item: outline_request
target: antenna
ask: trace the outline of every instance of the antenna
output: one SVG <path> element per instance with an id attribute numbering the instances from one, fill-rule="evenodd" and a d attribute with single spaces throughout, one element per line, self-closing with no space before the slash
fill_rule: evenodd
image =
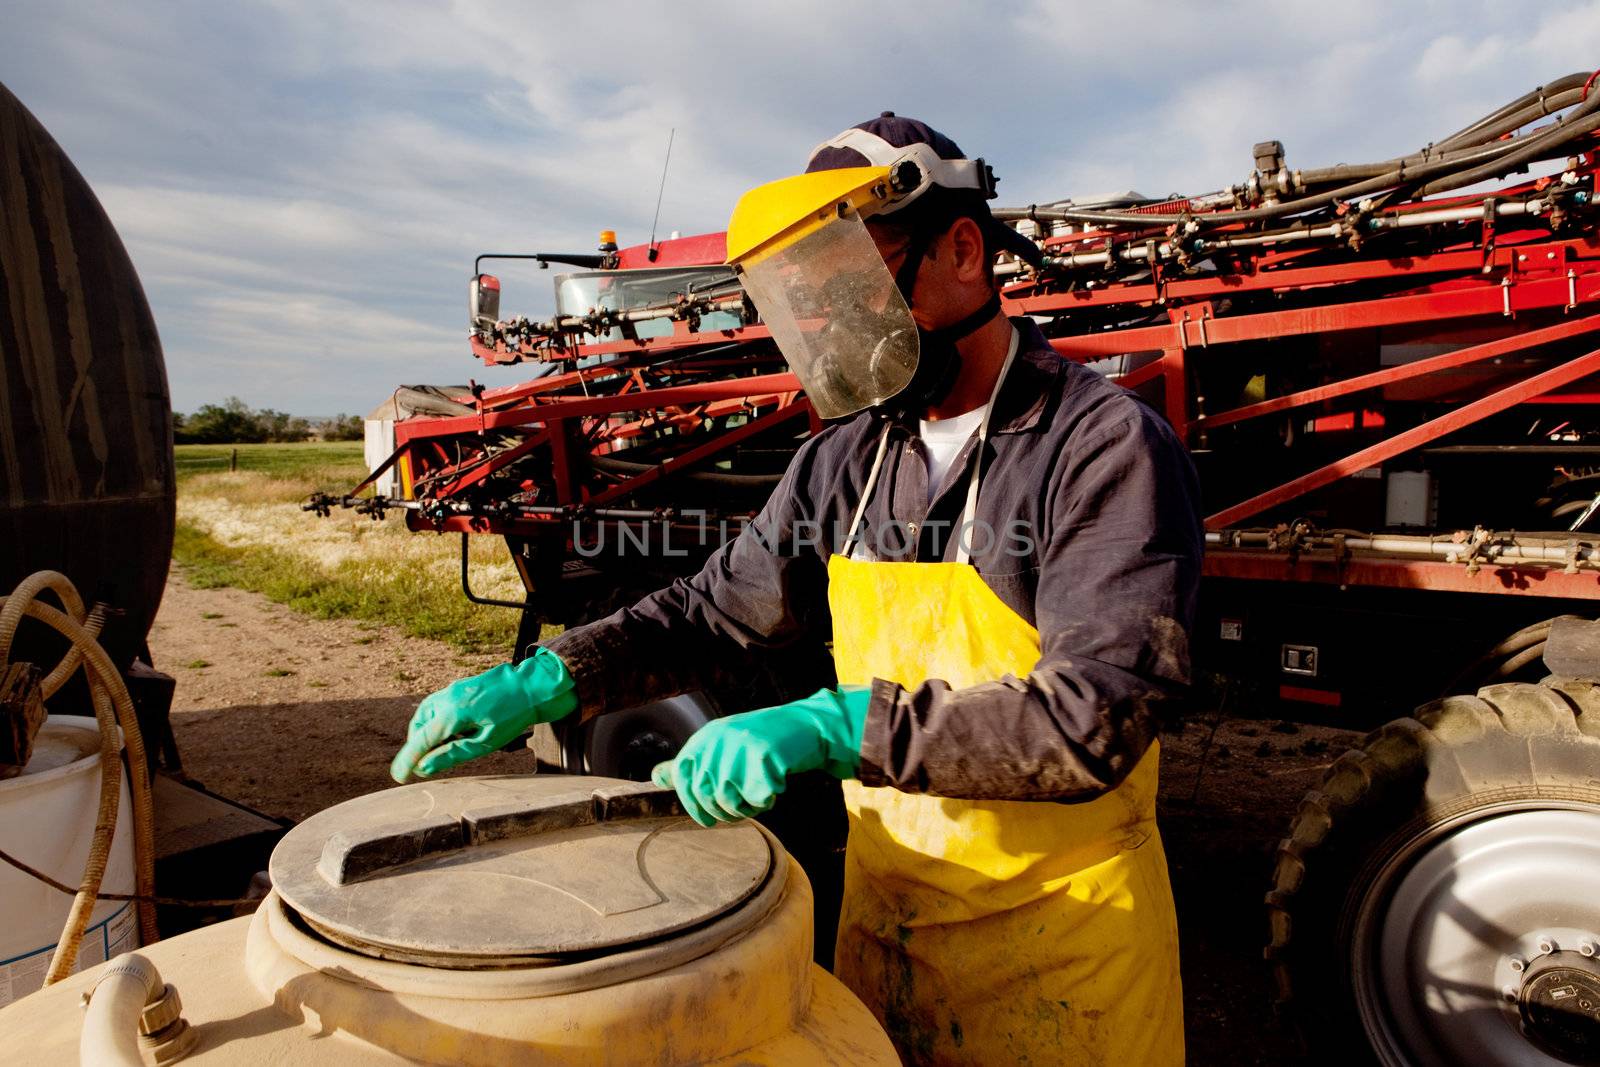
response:
<path id="1" fill-rule="evenodd" d="M 669 138 L 658 194 L 658 198 L 653 219 L 647 257 L 650 262 L 654 262 L 657 258 L 658 252 L 656 245 L 656 231 L 670 160 L 673 141 L 675 137 L 675 126 L 669 131 Z"/>

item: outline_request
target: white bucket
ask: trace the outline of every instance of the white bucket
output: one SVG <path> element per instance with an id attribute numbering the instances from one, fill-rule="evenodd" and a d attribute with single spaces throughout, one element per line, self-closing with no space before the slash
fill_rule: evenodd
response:
<path id="1" fill-rule="evenodd" d="M 100 734 L 94 718 L 51 715 L 40 730 L 32 758 L 19 777 L 0 781 L 0 850 L 74 888 L 81 880 L 95 824 L 100 788 Z M 73 898 L 0 861 L 0 1007 L 40 988 Z M 81 970 L 138 946 L 135 908 L 129 901 L 100 901 L 95 908 L 74 968 Z M 116 828 L 101 892 L 128 893 L 135 891 L 132 820 L 127 774 L 124 767 Z"/>

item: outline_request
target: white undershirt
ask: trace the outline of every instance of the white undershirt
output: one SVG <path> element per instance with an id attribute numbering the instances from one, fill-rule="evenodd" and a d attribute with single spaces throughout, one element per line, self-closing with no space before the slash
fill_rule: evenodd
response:
<path id="1" fill-rule="evenodd" d="M 981 425 L 990 404 L 986 403 L 964 414 L 934 421 L 920 420 L 920 437 L 928 455 L 928 476 L 927 485 L 928 503 L 931 505 L 949 470 L 962 449 Z M 1021 340 L 1014 326 L 1011 332 L 1010 348 L 1013 353 Z"/>
<path id="2" fill-rule="evenodd" d="M 927 490 L 929 504 L 931 504 L 947 473 L 962 449 L 978 429 L 988 404 L 960 415 L 936 421 L 920 420 L 920 436 L 927 454 L 928 469 Z"/>

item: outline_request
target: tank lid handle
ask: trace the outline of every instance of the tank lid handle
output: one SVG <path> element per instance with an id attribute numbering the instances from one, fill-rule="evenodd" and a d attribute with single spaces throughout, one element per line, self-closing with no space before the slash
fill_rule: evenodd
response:
<path id="1" fill-rule="evenodd" d="M 345 886 L 422 859 L 507 839 L 527 837 L 599 823 L 678 816 L 684 814 L 675 792 L 645 783 L 622 783 L 589 792 L 560 794 L 531 805 L 525 802 L 479 805 L 459 813 L 339 830 L 328 837 L 318 862 L 318 872 L 330 885 Z"/>

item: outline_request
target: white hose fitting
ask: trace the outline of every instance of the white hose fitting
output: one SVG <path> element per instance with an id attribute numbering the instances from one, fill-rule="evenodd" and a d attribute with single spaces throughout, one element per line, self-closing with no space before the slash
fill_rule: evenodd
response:
<path id="1" fill-rule="evenodd" d="M 80 1064 L 84 1067 L 149 1067 L 150 1063 L 164 1065 L 182 1058 L 194 1047 L 197 1034 L 181 1016 L 182 1004 L 175 987 L 164 984 L 156 967 L 147 957 L 137 953 L 125 953 L 110 962 L 85 997 L 85 1017 L 80 1039 Z"/>
<path id="2" fill-rule="evenodd" d="M 160 999 L 165 987 L 156 966 L 140 953 L 126 953 L 114 959 L 102 973 L 86 997 L 86 1011 L 80 1038 L 80 1064 L 84 1067 L 145 1067 L 139 1044 L 139 1024 L 146 1005 Z"/>

